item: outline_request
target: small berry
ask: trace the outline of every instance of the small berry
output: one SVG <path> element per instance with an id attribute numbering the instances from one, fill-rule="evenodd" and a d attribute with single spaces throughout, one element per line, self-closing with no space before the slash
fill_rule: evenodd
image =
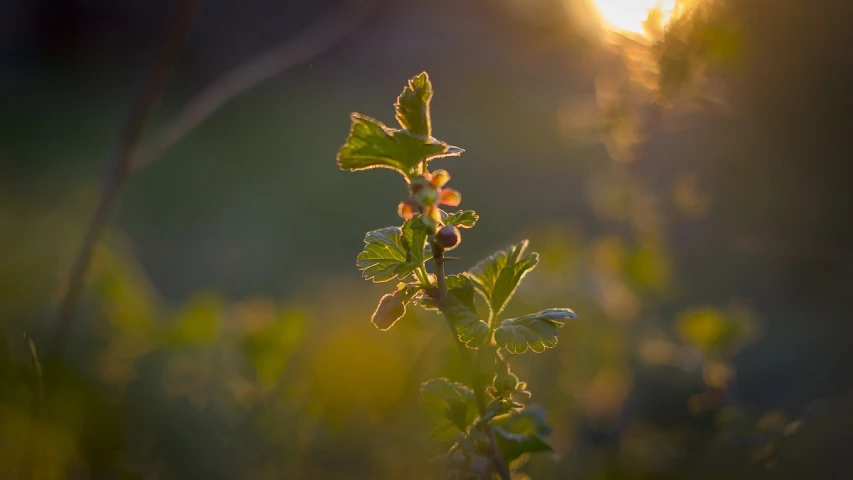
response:
<path id="1" fill-rule="evenodd" d="M 436 234 L 436 242 L 447 250 L 450 250 L 456 247 L 461 241 L 461 235 L 459 230 L 455 226 L 449 225 L 441 228 Z"/>

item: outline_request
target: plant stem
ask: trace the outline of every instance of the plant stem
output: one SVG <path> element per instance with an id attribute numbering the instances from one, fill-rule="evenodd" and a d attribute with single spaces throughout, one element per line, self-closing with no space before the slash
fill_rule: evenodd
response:
<path id="1" fill-rule="evenodd" d="M 459 339 L 452 321 L 449 317 L 445 315 L 448 325 L 465 364 L 470 373 L 477 406 L 480 416 L 484 415 L 486 411 L 485 388 L 481 373 L 476 367 L 470 351 Z M 438 290 L 439 304 L 443 310 L 447 298 L 446 277 L 444 269 L 444 250 L 440 245 L 432 244 L 433 259 Z M 494 432 L 487 423 L 484 428 L 485 432 L 491 440 L 492 459 L 495 469 L 502 480 L 511 480 L 509 469 L 503 457 L 498 450 Z"/>
<path id="2" fill-rule="evenodd" d="M 425 267 L 422 264 L 422 266 L 415 270 L 416 275 L 421 283 L 424 285 L 429 285 L 430 283 L 428 274 Z"/>
<path id="3" fill-rule="evenodd" d="M 71 271 L 66 292 L 56 316 L 54 333 L 47 357 L 49 361 L 58 360 L 63 353 L 86 282 L 86 278 L 101 232 L 110 220 L 124 183 L 132 172 L 132 153 L 156 105 L 160 99 L 182 51 L 203 0 L 184 0 L 179 6 L 164 40 L 161 51 L 127 118 L 112 156 L 103 189 L 96 209 L 87 229 L 82 246 Z"/>

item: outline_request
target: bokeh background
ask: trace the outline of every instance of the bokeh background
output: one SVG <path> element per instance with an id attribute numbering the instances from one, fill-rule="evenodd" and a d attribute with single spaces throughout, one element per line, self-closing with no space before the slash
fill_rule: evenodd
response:
<path id="1" fill-rule="evenodd" d="M 519 362 L 518 370 L 548 414 L 555 453 L 522 460 L 518 478 L 638 479 L 669 478 L 846 478 L 850 473 L 853 261 L 851 162 L 853 158 L 853 5 L 841 0 L 719 0 L 699 28 L 667 37 L 654 47 L 606 32 L 583 0 L 285 1 L 206 0 L 143 145 L 203 87 L 267 49 L 296 39 L 331 15 L 345 34 L 225 105 L 126 183 L 112 224 L 98 243 L 85 294 L 61 363 L 44 366 L 42 399 L 26 338 L 42 352 L 54 337 L 56 309 L 100 192 L 106 163 L 177 2 L 161 0 L 1 0 L 0 13 L 0 478 L 324 478 L 369 479 L 442 478 L 441 445 L 429 439 L 417 405 L 419 383 L 439 375 L 461 379 L 459 360 L 439 316 L 412 309 L 390 332 L 379 332 L 368 320 L 386 286 L 364 283 L 353 265 L 365 231 L 399 223 L 395 210 L 406 188 L 392 171 L 351 174 L 338 171 L 334 161 L 353 110 L 393 123 L 392 102 L 409 77 L 427 69 L 435 87 L 432 115 L 436 137 L 467 149 L 463 157 L 441 160 L 467 207 L 482 215 L 477 228 L 465 232 L 456 268 L 466 268 L 494 250 L 526 237 L 543 260 L 522 286 L 507 313 L 513 316 L 549 306 L 570 306 L 582 319 L 563 330 L 558 348 Z"/>

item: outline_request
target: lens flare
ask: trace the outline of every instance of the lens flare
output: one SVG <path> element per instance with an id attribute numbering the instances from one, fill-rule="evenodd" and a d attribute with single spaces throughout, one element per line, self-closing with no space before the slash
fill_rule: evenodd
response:
<path id="1" fill-rule="evenodd" d="M 645 25 L 651 13 L 656 22 L 665 23 L 675 8 L 676 0 L 595 0 L 595 4 L 602 19 L 607 26 L 613 29 L 642 34 L 646 31 Z M 654 15 L 655 11 L 660 12 L 660 17 Z"/>

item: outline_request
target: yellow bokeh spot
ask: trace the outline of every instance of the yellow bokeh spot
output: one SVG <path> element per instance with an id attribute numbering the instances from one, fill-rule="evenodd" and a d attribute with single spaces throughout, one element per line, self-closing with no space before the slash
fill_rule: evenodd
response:
<path id="1" fill-rule="evenodd" d="M 728 322 L 723 313 L 713 308 L 700 308 L 681 313 L 677 321 L 677 328 L 680 335 L 683 339 L 700 348 L 707 349 L 712 347 L 723 340 L 730 330 Z"/>
<path id="2" fill-rule="evenodd" d="M 334 420 L 353 414 L 365 414 L 371 417 L 381 416 L 403 402 L 402 391 L 406 383 L 410 360 L 398 349 L 393 348 L 386 338 L 381 337 L 371 325 L 363 328 L 354 327 L 340 331 L 323 340 L 313 353 L 309 371 L 312 397 L 311 413 Z"/>

